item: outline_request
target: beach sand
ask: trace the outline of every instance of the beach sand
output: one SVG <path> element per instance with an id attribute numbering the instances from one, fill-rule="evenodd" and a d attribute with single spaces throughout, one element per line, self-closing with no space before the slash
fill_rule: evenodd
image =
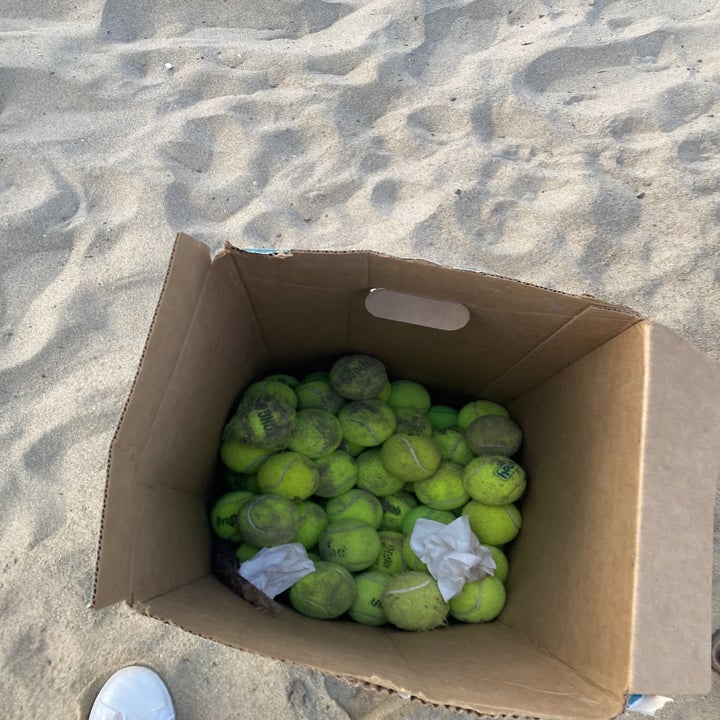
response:
<path id="1" fill-rule="evenodd" d="M 715 358 L 720 358 L 720 11 L 716 2 L 673 0 L 522 1 L 284 0 L 195 3 L 117 0 L 0 1 L 0 432 L 3 461 L 0 482 L 0 679 L 3 717 L 84 717 L 105 678 L 125 663 L 148 663 L 165 677 L 181 718 L 458 718 L 462 715 L 223 647 L 134 613 L 124 603 L 101 611 L 89 610 L 108 449 L 141 354 L 176 232 L 187 231 L 217 250 L 225 240 L 247 247 L 375 250 L 506 275 L 571 293 L 587 293 L 625 305 L 669 327 Z M 660 718 L 718 718 L 720 677 L 715 674 L 712 695 L 677 699 L 660 713 Z M 715 549 L 713 627 L 720 627 L 720 551 Z"/>

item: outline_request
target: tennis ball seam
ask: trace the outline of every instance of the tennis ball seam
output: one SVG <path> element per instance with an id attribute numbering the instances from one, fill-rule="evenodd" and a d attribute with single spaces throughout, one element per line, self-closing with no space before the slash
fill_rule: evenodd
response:
<path id="1" fill-rule="evenodd" d="M 407 438 L 401 437 L 401 441 L 406 445 L 408 449 L 410 454 L 418 467 L 424 471 L 430 470 L 422 464 L 415 450 L 410 442 Z"/>
<path id="2" fill-rule="evenodd" d="M 514 527 L 519 530 L 521 526 L 517 521 L 513 514 L 508 507 L 503 507 L 504 512 L 506 513 Z"/>
<path id="3" fill-rule="evenodd" d="M 397 595 L 422 589 L 428 586 L 433 582 L 432 578 L 428 578 L 420 583 L 411 587 L 393 590 L 386 590 L 386 595 Z"/>

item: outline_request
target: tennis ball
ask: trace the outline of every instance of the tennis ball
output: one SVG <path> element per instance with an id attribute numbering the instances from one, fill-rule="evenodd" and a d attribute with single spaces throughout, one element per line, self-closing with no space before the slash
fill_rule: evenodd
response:
<path id="1" fill-rule="evenodd" d="M 499 547 L 487 545 L 487 546 L 491 551 L 492 557 L 496 565 L 493 575 L 504 584 L 509 574 L 509 565 L 507 557 Z"/>
<path id="2" fill-rule="evenodd" d="M 274 454 L 259 467 L 257 475 L 258 486 L 262 494 L 275 494 L 294 501 L 300 501 L 309 498 L 316 490 L 319 480 L 319 472 L 312 460 L 299 453 L 291 451 L 285 451 Z"/>
<path id="3" fill-rule="evenodd" d="M 470 497 L 486 505 L 504 505 L 514 502 L 520 498 L 526 489 L 526 475 L 522 467 L 509 458 L 498 455 L 483 455 L 472 460 L 464 469 L 464 485 Z"/>
<path id="4" fill-rule="evenodd" d="M 257 396 L 242 400 L 229 424 L 231 428 L 233 435 L 224 439 L 234 439 L 242 441 L 249 445 L 265 449 L 276 450 L 284 448 L 293 432 L 296 416 L 295 410 L 276 398 L 272 397 Z M 279 386 L 287 388 L 284 384 L 278 383 Z"/>
<path id="5" fill-rule="evenodd" d="M 470 499 L 463 482 L 464 467 L 459 464 L 443 460 L 435 473 L 425 480 L 417 481 L 414 485 L 414 492 L 421 503 L 432 508 L 442 510 L 451 510 L 461 507 Z"/>
<path id="6" fill-rule="evenodd" d="M 430 574 L 416 571 L 409 571 L 391 577 L 382 596 L 382 608 L 389 622 L 402 629 L 414 631 L 430 630 L 446 624 L 449 607 L 442 597 L 436 581 Z"/>
<path id="7" fill-rule="evenodd" d="M 444 460 L 448 460 L 464 466 L 468 464 L 475 456 L 475 455 L 467 444 L 464 432 L 456 427 L 450 427 L 437 430 L 433 433 L 432 438 L 440 450 L 441 456 Z"/>
<path id="8" fill-rule="evenodd" d="M 235 542 L 240 542 L 241 538 L 237 526 L 237 519 L 239 511 L 248 499 L 254 497 L 252 493 L 244 490 L 239 490 L 225 493 L 216 500 L 212 507 L 210 514 L 211 527 L 218 537 Z"/>
<path id="9" fill-rule="evenodd" d="M 334 415 L 344 406 L 346 400 L 338 395 L 332 388 L 329 382 L 321 380 L 313 380 L 315 381 L 304 382 L 297 387 L 295 391 L 297 396 L 299 409 L 319 409 L 327 411 Z"/>
<path id="10" fill-rule="evenodd" d="M 258 547 L 269 547 L 291 542 L 297 532 L 299 524 L 299 513 L 296 504 L 288 499 L 277 495 L 263 494 L 247 500 L 238 512 L 237 525 L 243 541 Z"/>
<path id="11" fill-rule="evenodd" d="M 372 447 L 380 445 L 394 433 L 396 425 L 396 418 L 392 409 L 379 399 L 351 401 L 340 410 L 337 417 L 340 423 L 345 440 L 351 443 L 365 447 Z"/>
<path id="12" fill-rule="evenodd" d="M 509 417 L 509 412 L 505 407 L 497 403 L 487 400 L 476 400 L 465 405 L 459 410 L 458 419 L 458 426 L 464 431 L 476 418 L 488 415 L 497 415 Z"/>
<path id="13" fill-rule="evenodd" d="M 294 390 L 299 384 L 299 380 L 293 376 L 288 374 L 279 373 L 269 375 L 264 378 L 265 381 L 275 381 L 283 383 L 287 385 Z"/>
<path id="14" fill-rule="evenodd" d="M 417 571 L 429 572 L 426 564 L 420 560 L 410 545 L 411 536 L 407 535 L 403 538 L 402 553 L 404 563 L 407 569 Z"/>
<path id="15" fill-rule="evenodd" d="M 434 430 L 439 430 L 457 425 L 458 411 L 451 407 L 443 405 L 436 405 L 431 407 L 427 412 L 427 416 Z"/>
<path id="16" fill-rule="evenodd" d="M 403 543 L 405 536 L 399 532 L 379 530 L 378 534 L 381 544 L 381 548 L 375 563 L 371 568 L 388 575 L 395 575 L 404 570 L 403 549 Z"/>
<path id="17" fill-rule="evenodd" d="M 475 500 L 470 500 L 463 508 L 463 515 L 467 515 L 473 532 L 481 543 L 489 545 L 503 545 L 513 540 L 519 532 L 522 524 L 521 514 L 515 505 L 511 504 L 495 506 L 486 505 Z"/>
<path id="18" fill-rule="evenodd" d="M 466 623 L 477 623 L 491 621 L 499 615 L 506 603 L 506 593 L 503 583 L 495 576 L 489 575 L 480 580 L 466 583 L 459 594 L 449 600 L 451 617 Z"/>
<path id="19" fill-rule="evenodd" d="M 319 473 L 319 480 L 315 495 L 324 498 L 330 498 L 343 494 L 355 486 L 358 476 L 358 468 L 356 460 L 348 453 L 339 449 L 314 461 Z"/>
<path id="20" fill-rule="evenodd" d="M 256 494 L 257 494 L 256 476 L 252 474 L 239 473 L 227 468 L 225 474 L 225 481 L 229 488 L 233 490 L 247 490 Z"/>
<path id="21" fill-rule="evenodd" d="M 302 379 L 302 383 L 305 383 L 317 381 L 329 382 L 329 371 L 323 370 L 311 372 Z"/>
<path id="22" fill-rule="evenodd" d="M 388 622 L 382 609 L 382 595 L 391 576 L 380 572 L 369 570 L 355 576 L 354 580 L 356 588 L 356 597 L 348 612 L 351 618 L 359 623 L 374 626 L 379 626 Z"/>
<path id="23" fill-rule="evenodd" d="M 299 516 L 299 523 L 297 531 L 292 541 L 301 543 L 307 549 L 312 549 L 318 544 L 319 538 L 322 533 L 329 523 L 327 515 L 324 509 L 319 505 L 309 500 L 305 500 L 297 504 Z"/>
<path id="24" fill-rule="evenodd" d="M 387 471 L 381 460 L 381 450 L 377 448 L 369 448 L 362 453 L 356 458 L 358 471 L 357 487 L 368 491 L 377 496 L 385 496 L 393 494 L 401 490 L 405 481 Z"/>
<path id="25" fill-rule="evenodd" d="M 422 435 L 427 437 L 431 437 L 433 433 L 432 425 L 426 415 L 422 411 L 412 408 L 395 408 L 394 411 L 396 418 L 396 428 L 395 433 L 399 434 L 414 435 Z"/>
<path id="26" fill-rule="evenodd" d="M 342 449 L 353 457 L 357 457 L 359 454 L 367 449 L 366 446 L 360 445 L 353 443 L 349 442 L 344 438 L 339 447 L 339 449 Z"/>
<path id="27" fill-rule="evenodd" d="M 375 529 L 379 528 L 383 515 L 382 507 L 379 500 L 371 492 L 358 488 L 354 488 L 342 494 L 329 499 L 326 504 L 326 512 L 330 522 L 345 519 L 361 520 Z"/>
<path id="28" fill-rule="evenodd" d="M 381 548 L 381 544 L 377 531 L 371 526 L 359 520 L 348 518 L 330 522 L 321 535 L 318 544 L 318 550 L 323 559 L 340 565 L 352 572 L 356 572 L 367 569 L 375 563 Z"/>
<path id="29" fill-rule="evenodd" d="M 390 396 L 387 402 L 394 410 L 400 408 L 410 408 L 418 410 L 425 414 L 429 409 L 431 405 L 431 400 L 430 395 L 424 386 L 416 382 L 409 380 L 396 380 L 391 383 L 391 391 Z"/>
<path id="30" fill-rule="evenodd" d="M 277 380 L 265 379 L 255 382 L 248 386 L 243 393 L 241 402 L 248 402 L 257 399 L 274 399 L 283 403 L 292 409 L 296 409 L 297 405 L 297 397 L 295 391 L 286 383 Z"/>
<path id="31" fill-rule="evenodd" d="M 220 456 L 225 466 L 238 473 L 254 473 L 257 469 L 266 459 L 276 451 L 252 446 L 240 440 L 234 439 L 228 436 L 233 432 L 229 430 L 227 436 L 224 432 L 220 447 Z"/>
<path id="32" fill-rule="evenodd" d="M 342 397 L 352 400 L 369 399 L 376 398 L 383 390 L 388 379 L 385 366 L 379 359 L 365 354 L 351 354 L 338 359 L 332 366 L 330 370 L 329 381 L 336 393 Z"/>
<path id="33" fill-rule="evenodd" d="M 261 548 L 247 543 L 242 543 L 235 549 L 235 555 L 239 562 L 244 562 L 252 558 L 259 552 Z"/>
<path id="34" fill-rule="evenodd" d="M 314 619 L 335 619 L 348 611 L 354 602 L 356 594 L 356 586 L 352 575 L 344 567 L 330 562 L 319 561 L 314 563 L 316 570 L 298 580 L 290 589 L 289 598 L 294 609 L 301 614 Z"/>
<path id="35" fill-rule="evenodd" d="M 383 388 L 380 392 L 375 398 L 383 402 L 387 403 L 392 391 L 391 383 L 388 381 L 384 384 Z"/>
<path id="36" fill-rule="evenodd" d="M 401 490 L 391 495 L 385 496 L 379 498 L 383 509 L 383 517 L 380 528 L 384 530 L 388 530 L 401 532 L 404 519 L 409 512 L 418 505 L 416 498 L 411 493 Z"/>
<path id="37" fill-rule="evenodd" d="M 413 482 L 430 477 L 439 467 L 441 460 L 440 451 L 432 439 L 424 436 L 414 436 L 395 434 L 390 437 L 384 442 L 381 453 L 382 462 L 387 470 L 403 480 Z"/>
<path id="38" fill-rule="evenodd" d="M 313 409 L 298 410 L 294 429 L 288 441 L 287 446 L 290 450 L 300 453 L 311 459 L 322 457 L 334 451 L 340 444 L 343 438 L 342 430 L 340 424 L 335 416 L 326 410 Z"/>
<path id="39" fill-rule="evenodd" d="M 478 455 L 501 455 L 507 457 L 514 455 L 520 448 L 522 441 L 522 430 L 511 418 L 497 415 L 488 415 L 475 419 L 465 430 L 466 441 L 471 450 Z"/>
<path id="40" fill-rule="evenodd" d="M 455 515 L 449 510 L 440 510 L 421 504 L 409 511 L 404 518 L 402 526 L 402 532 L 406 535 L 411 535 L 416 521 L 420 518 L 430 519 L 445 524 L 449 524 L 456 519 Z"/>

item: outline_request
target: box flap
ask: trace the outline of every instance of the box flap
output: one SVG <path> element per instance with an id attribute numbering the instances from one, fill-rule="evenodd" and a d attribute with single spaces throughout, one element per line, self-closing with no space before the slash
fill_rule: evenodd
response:
<path id="1" fill-rule="evenodd" d="M 709 692 L 711 685 L 710 649 L 712 587 L 713 513 L 720 458 L 720 369 L 717 364 L 664 327 L 646 324 L 648 365 L 644 429 L 640 516 L 630 690 L 637 693 L 671 695 Z"/>

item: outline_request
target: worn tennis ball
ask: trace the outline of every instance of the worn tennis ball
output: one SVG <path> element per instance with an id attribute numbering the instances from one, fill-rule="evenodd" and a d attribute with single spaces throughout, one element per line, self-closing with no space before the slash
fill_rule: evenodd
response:
<path id="1" fill-rule="evenodd" d="M 478 455 L 499 455 L 510 457 L 518 451 L 522 443 L 522 431 L 517 423 L 508 417 L 496 415 L 488 415 L 475 419 L 465 430 L 466 441 L 471 450 Z"/>
<path id="2" fill-rule="evenodd" d="M 263 379 L 266 381 L 275 381 L 283 383 L 287 385 L 294 390 L 299 384 L 299 380 L 293 376 L 285 373 L 276 373 L 267 376 Z"/>
<path id="3" fill-rule="evenodd" d="M 315 564 L 315 571 L 301 578 L 290 588 L 289 599 L 294 609 L 301 614 L 311 618 L 324 620 L 337 618 L 347 612 L 353 604 L 356 594 L 356 586 L 352 575 L 343 567 L 332 562 L 318 561 Z"/>
<path id="4" fill-rule="evenodd" d="M 343 433 L 339 422 L 335 416 L 326 410 L 314 409 L 305 409 L 297 412 L 295 426 L 287 444 L 288 449 L 302 454 L 311 459 L 315 459 L 327 455 L 337 449 L 343 438 Z"/>
<path id="5" fill-rule="evenodd" d="M 239 440 L 255 447 L 273 450 L 284 449 L 291 436 L 294 428 L 296 416 L 295 410 L 277 398 L 259 395 L 240 402 L 234 415 L 226 427 L 226 433 L 223 439 L 230 439 Z M 292 391 L 280 382 L 278 385 Z"/>
<path id="6" fill-rule="evenodd" d="M 271 494 L 263 494 L 247 500 L 238 512 L 237 525 L 243 541 L 258 547 L 269 547 L 291 542 L 297 532 L 300 518 L 296 504 L 287 498 Z"/>
<path id="7" fill-rule="evenodd" d="M 357 443 L 352 443 L 345 439 L 344 438 L 339 447 L 339 449 L 343 450 L 349 454 L 353 457 L 357 457 L 361 453 L 367 449 L 366 446 L 355 444 Z"/>
<path id="8" fill-rule="evenodd" d="M 413 408 L 395 408 L 394 411 L 396 418 L 396 428 L 395 433 L 399 434 L 414 435 L 422 435 L 427 437 L 431 437 L 433 433 L 432 425 L 424 412 Z"/>
<path id="9" fill-rule="evenodd" d="M 391 391 L 390 396 L 387 402 L 393 409 L 404 408 L 411 408 L 419 410 L 424 414 L 428 411 L 431 405 L 431 400 L 430 395 L 424 386 L 419 383 L 409 380 L 400 379 L 391 382 Z"/>
<path id="10" fill-rule="evenodd" d="M 416 496 L 421 503 L 432 508 L 442 510 L 451 510 L 463 506 L 470 498 L 467 492 L 463 481 L 464 469 L 462 465 L 448 461 L 442 461 L 434 474 L 425 480 L 417 481 L 413 488 Z"/>
<path id="11" fill-rule="evenodd" d="M 381 548 L 375 563 L 371 568 L 388 575 L 395 575 L 404 570 L 403 549 L 403 542 L 405 537 L 401 532 L 387 531 L 379 530 L 378 534 L 381 544 Z"/>
<path id="12" fill-rule="evenodd" d="M 297 405 L 297 397 L 293 388 L 284 382 L 275 379 L 265 378 L 261 380 L 253 383 L 246 388 L 242 395 L 241 402 L 246 402 L 258 399 L 275 399 L 283 403 L 292 409 L 296 409 Z"/>
<path id="13" fill-rule="evenodd" d="M 359 574 L 354 577 L 356 588 L 356 597 L 348 612 L 351 618 L 359 623 L 372 626 L 379 626 L 385 624 L 387 620 L 382 609 L 382 595 L 391 576 L 377 571 L 369 570 Z"/>
<path id="14" fill-rule="evenodd" d="M 237 546 L 235 551 L 235 555 L 239 562 L 244 562 L 252 558 L 262 549 L 256 546 L 244 542 Z"/>
<path id="15" fill-rule="evenodd" d="M 295 389 L 298 401 L 298 408 L 302 410 L 307 409 L 319 409 L 327 411 L 334 415 L 345 405 L 347 401 L 335 392 L 329 382 L 322 380 L 316 380 L 302 383 Z"/>
<path id="16" fill-rule="evenodd" d="M 384 384 L 383 388 L 380 392 L 375 398 L 383 402 L 387 403 L 392 391 L 392 387 L 389 380 Z"/>
<path id="17" fill-rule="evenodd" d="M 388 405 L 377 399 L 351 401 L 340 410 L 337 417 L 340 423 L 345 440 L 356 445 L 367 447 L 379 446 L 394 433 L 396 426 L 396 418 L 394 412 Z"/>
<path id="18" fill-rule="evenodd" d="M 464 431 L 473 421 L 479 417 L 490 415 L 498 415 L 508 417 L 510 416 L 509 411 L 503 406 L 490 400 L 478 400 L 465 404 L 459 411 L 457 425 Z"/>
<path id="19" fill-rule="evenodd" d="M 441 456 L 444 460 L 448 460 L 464 466 L 468 464 L 475 456 L 475 455 L 468 445 L 463 431 L 458 428 L 453 426 L 434 431 L 432 438 L 440 450 Z"/>
<path id="20" fill-rule="evenodd" d="M 391 495 L 402 489 L 405 481 L 389 472 L 382 463 L 380 448 L 369 448 L 356 457 L 358 470 L 357 487 L 366 490 L 379 497 Z"/>
<path id="21" fill-rule="evenodd" d="M 297 503 L 299 516 L 299 523 L 297 531 L 292 541 L 300 543 L 308 550 L 317 546 L 320 536 L 329 523 L 327 515 L 324 509 L 316 503 L 308 500 Z"/>
<path id="22" fill-rule="evenodd" d="M 349 518 L 330 522 L 321 535 L 318 545 L 318 550 L 323 559 L 340 565 L 352 572 L 356 572 L 367 569 L 375 563 L 381 548 L 381 544 L 377 531 L 373 527 L 362 521 Z"/>
<path id="23" fill-rule="evenodd" d="M 319 472 L 314 462 L 302 454 L 291 451 L 283 451 L 275 454 L 266 460 L 259 468 L 257 474 L 258 487 L 263 494 L 275 494 L 294 501 L 305 500 L 315 493 L 319 480 Z"/>
<path id="24" fill-rule="evenodd" d="M 491 551 L 493 559 L 496 565 L 493 575 L 504 584 L 509 574 L 509 563 L 507 557 L 501 549 L 495 546 L 486 545 Z"/>
<path id="25" fill-rule="evenodd" d="M 254 497 L 253 493 L 242 490 L 237 490 L 226 493 L 220 496 L 213 505 L 210 514 L 211 527 L 217 536 L 223 539 L 235 542 L 240 542 L 241 538 L 237 526 L 237 519 L 239 511 L 248 499 Z"/>
<path id="26" fill-rule="evenodd" d="M 521 513 L 515 505 L 511 504 L 495 506 L 486 505 L 475 500 L 471 500 L 462 508 L 462 514 L 468 516 L 471 529 L 481 543 L 489 545 L 503 545 L 513 540 L 519 532 L 522 524 Z"/>
<path id="27" fill-rule="evenodd" d="M 501 580 L 494 576 L 489 575 L 481 580 L 466 583 L 459 594 L 450 599 L 449 603 L 451 616 L 458 620 L 468 623 L 478 623 L 491 621 L 499 615 L 506 603 L 506 590 Z"/>
<path id="28" fill-rule="evenodd" d="M 325 507 L 328 518 L 332 522 L 343 519 L 361 520 L 376 529 L 380 526 L 383 515 L 383 511 L 380 501 L 371 492 L 358 488 L 354 488 L 342 494 L 329 499 Z"/>
<path id="29" fill-rule="evenodd" d="M 409 571 L 391 577 L 382 596 L 382 608 L 389 622 L 401 629 L 413 631 L 431 630 L 446 624 L 449 606 L 444 600 L 435 579 L 427 572 Z"/>
<path id="30" fill-rule="evenodd" d="M 226 483 L 231 490 L 247 490 L 256 494 L 258 493 L 256 479 L 256 475 L 236 472 L 226 467 L 225 478 Z"/>
<path id="31" fill-rule="evenodd" d="M 416 521 L 420 518 L 432 520 L 446 524 L 451 524 L 456 518 L 452 511 L 432 508 L 428 506 L 420 504 L 408 512 L 403 520 L 402 531 L 405 535 L 411 535 Z"/>
<path id="32" fill-rule="evenodd" d="M 451 407 L 444 405 L 433 405 L 427 412 L 427 416 L 434 430 L 439 430 L 457 425 L 458 411 Z"/>
<path id="33" fill-rule="evenodd" d="M 387 470 L 403 480 L 413 482 L 430 477 L 439 467 L 441 460 L 440 450 L 431 438 L 420 436 L 412 436 L 400 434 L 394 434 L 384 442 L 381 453 L 382 462 Z"/>
<path id="34" fill-rule="evenodd" d="M 403 540 L 402 551 L 403 560 L 406 567 L 409 570 L 429 572 L 426 564 L 420 560 L 416 553 L 411 547 L 410 543 L 411 539 L 409 535 L 405 535 Z"/>
<path id="35" fill-rule="evenodd" d="M 227 467 L 236 472 L 246 474 L 254 473 L 261 464 L 276 451 L 252 446 L 241 440 L 232 437 L 234 429 L 229 423 L 223 435 L 220 446 L 220 458 Z"/>
<path id="36" fill-rule="evenodd" d="M 413 508 L 417 507 L 418 503 L 414 495 L 409 492 L 401 490 L 391 495 L 385 496 L 379 498 L 383 509 L 383 518 L 381 524 L 380 529 L 401 532 L 403 523 L 406 516 Z"/>
<path id="37" fill-rule="evenodd" d="M 319 473 L 319 480 L 315 495 L 324 498 L 330 498 L 343 494 L 354 487 L 358 477 L 358 466 L 354 457 L 343 450 L 338 449 L 331 453 L 314 461 Z"/>
<path id="38" fill-rule="evenodd" d="M 383 390 L 388 378 L 385 366 L 379 359 L 365 354 L 351 354 L 338 359 L 332 366 L 330 370 L 329 381 L 336 393 L 342 397 L 353 400 L 376 398 Z"/>
<path id="39" fill-rule="evenodd" d="M 514 502 L 520 498 L 526 489 L 526 475 L 524 469 L 518 464 L 507 457 L 496 455 L 483 455 L 474 459 L 465 467 L 463 477 L 465 489 L 470 497 L 486 505 L 504 505 Z"/>

